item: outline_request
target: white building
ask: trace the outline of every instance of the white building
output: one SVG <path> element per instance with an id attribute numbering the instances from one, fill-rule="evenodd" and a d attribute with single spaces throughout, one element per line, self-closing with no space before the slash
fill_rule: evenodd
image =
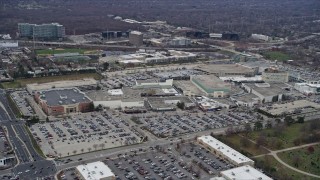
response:
<path id="1" fill-rule="evenodd" d="M 316 84 L 300 83 L 295 83 L 294 88 L 295 89 L 300 92 L 307 95 L 316 94 L 320 94 L 320 84 Z"/>
<path id="2" fill-rule="evenodd" d="M 0 48 L 17 48 L 18 46 L 18 42 L 16 41 L 0 41 Z"/>
<path id="3" fill-rule="evenodd" d="M 172 87 L 173 81 L 173 79 L 168 79 L 164 81 L 164 82 L 152 80 L 136 80 L 136 86 L 135 84 L 134 88 L 140 88 L 157 87 Z"/>
<path id="4" fill-rule="evenodd" d="M 270 39 L 270 37 L 265 35 L 259 34 L 252 34 L 251 37 L 256 40 L 258 40 L 269 41 Z"/>
<path id="5" fill-rule="evenodd" d="M 264 174 L 251 166 L 247 165 L 243 166 L 242 166 L 227 170 L 220 172 L 221 176 L 227 180 L 271 180 L 273 179 L 269 177 Z"/>
<path id="6" fill-rule="evenodd" d="M 174 46 L 186 46 L 191 44 L 191 40 L 187 38 L 181 37 L 177 37 L 169 41 L 169 45 Z"/>
<path id="7" fill-rule="evenodd" d="M 248 165 L 254 165 L 254 161 L 245 156 L 227 145 L 223 143 L 211 136 L 202 136 L 197 139 L 199 143 L 208 149 L 214 154 L 228 161 L 237 166 Z"/>
<path id="8" fill-rule="evenodd" d="M 81 180 L 113 180 L 115 179 L 115 175 L 107 165 L 100 161 L 96 162 L 77 166 L 76 169 L 77 174 Z"/>

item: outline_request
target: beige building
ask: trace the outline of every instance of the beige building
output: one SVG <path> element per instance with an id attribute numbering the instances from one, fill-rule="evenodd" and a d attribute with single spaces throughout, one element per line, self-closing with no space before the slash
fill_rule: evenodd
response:
<path id="1" fill-rule="evenodd" d="M 244 155 L 233 149 L 227 145 L 218 140 L 213 137 L 209 135 L 210 136 L 204 136 L 198 137 L 197 141 L 206 148 L 212 153 L 217 156 L 237 166 L 249 165 L 253 166 L 255 162 Z"/>
<path id="2" fill-rule="evenodd" d="M 191 76 L 190 81 L 201 91 L 207 96 L 210 97 L 218 98 L 223 97 L 228 97 L 230 93 L 231 89 L 231 84 L 227 83 L 223 81 L 217 77 L 213 75 L 199 75 L 195 76 Z"/>
<path id="3" fill-rule="evenodd" d="M 142 46 L 143 44 L 143 34 L 141 32 L 137 31 L 131 31 L 129 35 L 129 42 L 133 45 L 138 46 Z"/>
<path id="4" fill-rule="evenodd" d="M 281 83 L 279 82 L 285 83 L 289 81 L 289 73 L 284 71 L 279 71 L 278 69 L 274 68 L 268 68 L 263 72 L 262 73 L 262 80 L 266 82 L 277 82 Z"/>

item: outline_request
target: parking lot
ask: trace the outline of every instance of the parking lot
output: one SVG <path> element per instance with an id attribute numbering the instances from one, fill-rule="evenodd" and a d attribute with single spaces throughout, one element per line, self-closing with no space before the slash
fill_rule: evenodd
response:
<path id="1" fill-rule="evenodd" d="M 29 93 L 26 91 L 16 91 L 12 93 L 11 92 L 11 97 L 15 102 L 16 104 L 23 116 L 28 117 L 30 117 L 34 115 L 34 112 L 32 108 L 27 101 L 27 97 L 30 97 Z"/>
<path id="2" fill-rule="evenodd" d="M 175 137 L 175 136 L 194 132 L 205 131 L 203 130 L 222 128 L 234 125 L 242 125 L 246 123 L 255 122 L 257 118 L 253 116 L 246 113 L 237 112 L 217 113 L 211 112 L 213 113 L 201 113 L 189 114 L 167 113 L 167 112 L 160 115 L 151 115 L 145 114 L 136 116 L 140 124 L 144 124 L 143 128 L 147 130 L 156 136 L 164 138 L 167 137 Z"/>
<path id="3" fill-rule="evenodd" d="M 61 157 L 83 153 L 89 152 L 102 149 L 105 149 L 139 143 L 141 139 L 141 135 L 137 131 L 130 129 L 127 120 L 124 120 L 118 117 L 115 117 L 109 113 L 88 113 L 86 114 L 74 115 L 67 118 L 65 120 L 41 124 L 35 124 L 30 129 L 33 135 L 46 155 L 54 157 Z"/>
<path id="4" fill-rule="evenodd" d="M 115 77 L 111 77 L 106 80 L 102 80 L 101 82 L 103 85 L 105 87 L 109 89 L 119 88 L 122 86 L 130 87 L 136 84 L 135 80 L 145 80 L 154 78 L 150 75 L 146 73 L 134 73 L 136 74 L 131 74 L 120 76 Z"/>
<path id="5" fill-rule="evenodd" d="M 176 143 L 169 146 L 165 146 L 150 147 L 149 152 L 132 151 L 132 153 L 118 155 L 119 158 L 107 160 L 105 162 L 117 176 L 117 180 L 136 179 L 150 179 L 154 180 L 163 179 L 169 180 L 178 179 L 208 179 L 218 174 L 220 171 L 232 168 L 234 166 L 217 157 L 216 157 L 200 146 L 190 143 L 183 144 L 180 144 L 178 149 Z"/>

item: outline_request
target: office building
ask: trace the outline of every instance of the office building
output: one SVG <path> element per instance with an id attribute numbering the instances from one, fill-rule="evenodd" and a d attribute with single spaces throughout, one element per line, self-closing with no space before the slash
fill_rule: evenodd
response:
<path id="1" fill-rule="evenodd" d="M 35 24 L 23 23 L 19 23 L 18 25 L 18 29 L 19 37 L 35 38 L 46 39 L 55 39 L 64 38 L 65 36 L 65 28 L 64 26 L 57 23 L 45 24 L 41 24 L 39 25 Z"/>

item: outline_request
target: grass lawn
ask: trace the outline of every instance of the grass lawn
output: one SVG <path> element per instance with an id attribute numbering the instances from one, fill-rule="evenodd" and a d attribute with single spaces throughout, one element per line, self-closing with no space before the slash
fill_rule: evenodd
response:
<path id="1" fill-rule="evenodd" d="M 99 74 L 95 73 L 87 73 L 83 74 L 77 74 L 58 76 L 39 77 L 34 78 L 22 79 L 16 79 L 15 81 L 11 82 L 0 83 L 3 88 L 17 88 L 24 87 L 27 85 L 25 84 L 38 83 L 44 83 L 56 81 L 69 80 L 77 80 L 85 78 L 93 78 L 97 80 L 101 79 L 102 78 Z"/>
<path id="2" fill-rule="evenodd" d="M 271 60 L 285 61 L 291 59 L 290 55 L 287 54 L 282 52 L 276 51 L 271 51 L 263 53 L 264 57 Z"/>
<path id="3" fill-rule="evenodd" d="M 276 135 L 274 128 L 270 129 L 265 129 L 261 131 L 254 131 L 250 133 L 249 134 L 250 139 L 254 140 L 255 142 L 258 137 L 259 137 L 260 133 L 264 133 L 266 136 L 267 143 L 266 147 L 267 147 L 273 150 L 282 149 L 295 146 L 293 142 L 296 138 L 301 136 L 303 132 L 300 131 L 301 127 L 310 122 L 306 122 L 302 124 L 295 123 L 297 124 L 291 124 L 293 125 L 287 127 L 278 135 Z M 278 140 L 280 144 L 281 142 L 281 146 L 276 146 L 274 145 Z"/>
<path id="4" fill-rule="evenodd" d="M 294 167 L 303 171 L 318 175 L 320 175 L 320 145 L 311 146 L 314 148 L 314 152 L 309 152 L 307 147 L 290 151 L 286 151 L 278 154 L 279 157 L 285 162 Z"/>
<path id="5" fill-rule="evenodd" d="M 86 54 L 95 53 L 96 51 L 97 50 L 93 50 L 79 49 L 44 49 L 40 50 L 36 50 L 36 54 L 39 55 L 51 55 L 56 54 L 69 53 L 73 53 Z"/>
<path id="6" fill-rule="evenodd" d="M 284 166 L 276 160 L 273 156 L 272 156 L 269 155 L 261 157 L 252 159 L 256 161 L 256 165 L 258 168 L 262 168 L 268 176 L 272 176 L 274 178 L 281 179 L 285 179 L 304 180 L 310 180 L 317 179 L 312 177 L 311 177 L 292 170 Z"/>
<path id="7" fill-rule="evenodd" d="M 269 153 L 267 152 L 270 152 L 265 149 L 260 147 L 257 148 L 253 142 L 248 141 L 248 143 L 245 147 L 241 142 L 242 137 L 241 137 L 238 135 L 233 135 L 229 136 L 223 136 L 220 138 L 219 139 L 223 142 L 227 144 L 233 148 L 244 154 L 248 156 L 254 156 Z"/>
<path id="8" fill-rule="evenodd" d="M 19 82 L 15 81 L 11 81 L 13 82 L 6 82 L 0 83 L 1 88 L 5 89 L 12 88 L 20 88 L 21 87 Z"/>

